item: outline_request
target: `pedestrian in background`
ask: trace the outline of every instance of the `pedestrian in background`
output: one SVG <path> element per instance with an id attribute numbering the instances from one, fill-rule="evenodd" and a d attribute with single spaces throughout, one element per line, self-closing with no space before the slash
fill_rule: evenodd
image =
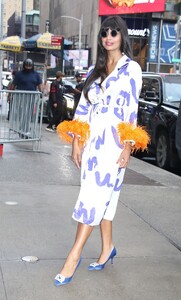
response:
<path id="1" fill-rule="evenodd" d="M 14 122 L 17 122 L 17 131 L 22 138 L 27 138 L 35 136 L 35 129 L 33 125 L 35 123 L 36 115 L 35 111 L 37 110 L 36 98 L 35 94 L 30 92 L 34 92 L 38 91 L 41 92 L 42 86 L 42 80 L 38 72 L 34 70 L 34 62 L 28 58 L 24 60 L 22 70 L 17 72 L 14 77 L 11 87 L 12 90 L 27 91 L 29 92 L 25 93 L 17 93 L 13 95 L 13 103 L 12 109 L 14 112 Z M 10 120 L 11 122 L 11 117 Z"/>
<path id="2" fill-rule="evenodd" d="M 42 85 L 42 80 L 38 72 L 34 70 L 34 64 L 32 60 L 28 58 L 23 62 L 23 67 L 22 71 L 18 71 L 16 74 L 12 83 L 12 89 L 30 91 L 34 91 L 39 90 L 41 93 Z"/>
<path id="3" fill-rule="evenodd" d="M 141 128 L 136 126 L 139 94 L 142 86 L 142 74 L 140 66 L 131 59 L 132 55 L 126 24 L 120 16 L 111 16 L 103 21 L 98 36 L 98 41 L 97 58 L 95 66 L 90 70 L 78 105 L 75 114 L 74 120 L 69 122 L 65 121 L 58 126 L 57 130 L 61 137 L 66 140 L 72 142 L 72 158 L 76 166 L 81 169 L 81 186 L 79 195 L 72 216 L 78 223 L 76 238 L 72 248 L 69 253 L 65 263 L 59 274 L 55 278 L 54 282 L 56 286 L 66 284 L 71 281 L 74 273 L 81 261 L 81 254 L 84 246 L 94 227 L 99 225 L 101 234 L 102 244 L 100 255 L 96 262 L 90 264 L 88 268 L 91 271 L 102 270 L 108 261 L 113 259 L 117 252 L 112 239 L 112 224 L 116 211 L 119 196 L 124 176 L 125 170 L 129 161 L 131 152 L 135 149 L 145 149 L 149 140 L 147 133 Z"/>
<path id="4" fill-rule="evenodd" d="M 49 124 L 46 129 L 46 130 L 51 132 L 55 132 L 57 125 L 64 120 L 64 115 L 63 111 L 64 111 L 63 92 L 63 84 L 62 79 L 64 75 L 61 71 L 57 71 L 56 76 L 56 80 L 53 81 L 50 87 L 49 102 L 49 106 L 52 113 L 52 117 L 50 119 Z"/>
<path id="5" fill-rule="evenodd" d="M 74 111 L 76 110 L 78 103 L 80 99 L 84 84 L 82 80 L 82 77 L 80 73 L 76 73 L 75 76 L 77 84 L 76 84 L 75 88 L 74 92 L 75 90 L 74 99 Z"/>

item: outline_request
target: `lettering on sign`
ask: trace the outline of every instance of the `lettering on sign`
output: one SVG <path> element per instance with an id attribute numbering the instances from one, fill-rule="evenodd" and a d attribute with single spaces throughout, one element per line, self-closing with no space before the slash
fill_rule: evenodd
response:
<path id="1" fill-rule="evenodd" d="M 147 28 L 143 28 L 145 29 L 128 29 L 128 35 L 131 36 L 137 36 L 148 37 L 150 34 L 150 30 Z"/>
<path id="2" fill-rule="evenodd" d="M 61 46 L 62 42 L 62 36 L 52 36 L 51 39 L 51 45 L 54 46 Z"/>
<path id="3" fill-rule="evenodd" d="M 158 50 L 159 34 L 159 24 L 154 22 L 152 24 L 151 31 L 149 47 L 149 61 L 152 62 L 157 62 Z"/>

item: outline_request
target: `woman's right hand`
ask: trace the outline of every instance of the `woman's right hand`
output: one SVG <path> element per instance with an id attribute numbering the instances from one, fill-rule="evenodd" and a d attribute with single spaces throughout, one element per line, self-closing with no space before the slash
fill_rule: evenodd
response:
<path id="1" fill-rule="evenodd" d="M 80 169 L 81 165 L 82 153 L 82 146 L 79 142 L 79 139 L 76 137 L 73 138 L 72 147 L 72 159 L 76 166 Z"/>

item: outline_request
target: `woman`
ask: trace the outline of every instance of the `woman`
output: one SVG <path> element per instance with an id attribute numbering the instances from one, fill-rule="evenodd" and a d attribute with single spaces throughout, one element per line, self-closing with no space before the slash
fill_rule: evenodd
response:
<path id="1" fill-rule="evenodd" d="M 73 136 L 72 147 L 72 158 L 77 167 L 81 169 L 81 187 L 78 199 L 72 216 L 78 223 L 76 238 L 72 248 L 61 271 L 55 278 L 55 285 L 62 285 L 70 282 L 76 269 L 79 265 L 81 261 L 81 253 L 84 246 L 95 225 L 100 225 L 102 244 L 102 251 L 97 261 L 89 265 L 89 270 L 102 270 L 107 262 L 113 259 L 116 254 L 116 249 L 112 240 L 112 221 L 115 214 L 126 166 L 127 166 L 133 147 L 140 148 L 146 148 L 148 138 L 145 132 L 141 128 L 142 140 L 145 138 L 145 146 L 140 146 L 138 137 L 134 134 L 135 130 L 132 124 L 136 124 L 139 94 L 141 89 L 142 81 L 141 68 L 137 63 L 131 60 L 131 52 L 126 23 L 118 16 L 109 16 L 102 24 L 98 36 L 98 43 L 97 60 L 94 68 L 90 69 L 75 115 L 74 120 L 70 122 L 66 121 L 59 125 L 57 130 L 61 137 L 70 141 L 69 135 Z M 122 125 L 125 127 L 124 134 L 122 134 Z M 121 132 L 121 142 L 118 140 Z M 82 152 L 82 145 L 84 148 Z"/>

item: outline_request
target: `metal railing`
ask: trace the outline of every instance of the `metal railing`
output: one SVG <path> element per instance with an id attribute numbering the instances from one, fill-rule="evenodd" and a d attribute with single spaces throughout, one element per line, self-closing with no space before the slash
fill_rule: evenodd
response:
<path id="1" fill-rule="evenodd" d="M 26 91 L 18 91 L 0 90 L 0 144 L 9 143 L 32 142 L 32 146 L 33 150 L 37 150 L 40 148 L 41 132 L 42 126 L 43 104 L 43 100 L 40 92 Z"/>

